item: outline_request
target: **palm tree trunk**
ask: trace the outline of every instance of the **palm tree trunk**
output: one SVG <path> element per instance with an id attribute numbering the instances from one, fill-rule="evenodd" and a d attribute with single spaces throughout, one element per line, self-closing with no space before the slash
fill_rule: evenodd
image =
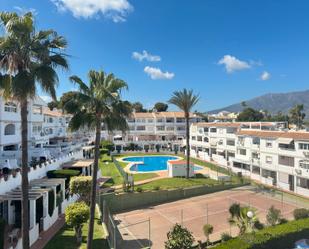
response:
<path id="1" fill-rule="evenodd" d="M 90 206 L 90 217 L 88 231 L 87 249 L 92 249 L 93 234 L 94 228 L 95 211 L 96 201 L 97 180 L 98 163 L 99 159 L 100 151 L 99 151 L 101 135 L 101 114 L 99 114 L 98 116 L 97 114 L 96 127 L 95 150 L 94 164 L 93 166 L 91 195 Z"/>
<path id="2" fill-rule="evenodd" d="M 189 178 L 190 172 L 190 142 L 189 144 L 190 135 L 189 118 L 189 113 L 185 113 L 186 125 L 186 165 L 187 163 L 186 172 L 186 178 Z"/>
<path id="3" fill-rule="evenodd" d="M 21 184 L 22 186 L 22 239 L 23 249 L 29 249 L 29 208 L 28 204 L 29 194 L 28 169 L 28 121 L 27 114 L 28 116 L 27 103 L 27 99 L 23 99 L 25 100 L 20 101 L 21 111 L 21 132 L 22 160 L 22 170 L 21 168 L 22 176 L 22 180 Z"/>

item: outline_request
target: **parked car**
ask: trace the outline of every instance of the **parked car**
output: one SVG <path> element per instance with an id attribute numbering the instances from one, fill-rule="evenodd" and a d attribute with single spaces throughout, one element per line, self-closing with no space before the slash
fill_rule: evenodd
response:
<path id="1" fill-rule="evenodd" d="M 309 249 L 309 239 L 304 239 L 296 241 L 294 245 L 295 247 L 295 249 Z"/>

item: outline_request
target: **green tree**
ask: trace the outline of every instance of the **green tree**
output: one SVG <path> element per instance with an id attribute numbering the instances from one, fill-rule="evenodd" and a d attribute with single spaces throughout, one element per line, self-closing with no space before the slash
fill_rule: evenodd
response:
<path id="1" fill-rule="evenodd" d="M 52 111 L 54 109 L 58 108 L 59 106 L 59 102 L 57 101 L 52 101 L 47 104 L 48 108 Z"/>
<path id="2" fill-rule="evenodd" d="M 109 155 L 115 148 L 114 142 L 113 144 L 112 142 L 108 140 L 105 140 L 101 142 L 101 147 L 107 151 Z"/>
<path id="3" fill-rule="evenodd" d="M 247 206 L 242 207 L 237 203 L 235 203 L 230 206 L 229 210 L 230 216 L 229 220 L 228 220 L 231 225 L 236 225 L 239 229 L 239 234 L 242 235 L 246 233 L 254 231 L 255 227 L 255 224 L 258 224 L 258 219 L 256 215 L 255 209 L 252 208 Z"/>
<path id="4" fill-rule="evenodd" d="M 74 93 L 70 101 L 65 104 L 65 109 L 73 114 L 73 116 L 68 126 L 73 130 L 77 130 L 84 127 L 88 127 L 90 129 L 95 129 L 95 145 L 94 166 L 93 166 L 91 195 L 90 206 L 90 219 L 89 223 L 87 247 L 88 249 L 92 249 L 93 232 L 95 213 L 96 196 L 98 163 L 100 152 L 99 152 L 102 122 L 109 131 L 118 130 L 126 131 L 128 129 L 128 125 L 126 119 L 130 114 L 131 109 L 127 106 L 127 102 L 123 102 L 120 95 L 122 90 L 127 89 L 127 85 L 124 81 L 117 78 L 112 74 L 107 74 L 102 71 L 96 71 L 92 70 L 88 72 L 89 86 L 76 76 L 70 77 L 71 81 L 78 85 L 79 89 L 79 92 Z"/>
<path id="5" fill-rule="evenodd" d="M 79 196 L 81 201 L 83 201 L 89 205 L 90 201 L 90 197 L 92 182 L 92 177 L 90 176 L 78 176 L 76 177 L 72 177 L 70 180 L 70 192 L 71 194 L 75 194 Z"/>
<path id="6" fill-rule="evenodd" d="M 267 215 L 266 216 L 267 223 L 271 226 L 273 226 L 280 223 L 281 219 L 282 219 L 281 212 L 278 208 L 277 210 L 274 206 L 271 206 L 268 211 Z"/>
<path id="7" fill-rule="evenodd" d="M 212 234 L 214 229 L 212 225 L 210 224 L 205 224 L 203 227 L 203 232 L 207 240 L 206 242 L 208 246 L 209 244 L 209 238 L 210 234 Z"/>
<path id="8" fill-rule="evenodd" d="M 32 13 L 30 12 L 20 16 L 16 13 L 0 12 L 0 23 L 4 31 L 0 39 L 0 81 L 1 95 L 6 99 L 11 98 L 17 101 L 20 107 L 21 123 L 21 140 L 22 156 L 21 160 L 22 176 L 22 225 L 23 249 L 29 249 L 29 243 L 28 192 L 29 183 L 28 178 L 28 101 L 34 98 L 36 94 L 38 85 L 44 91 L 56 100 L 55 87 L 59 81 L 55 70 L 58 68 L 67 69 L 68 65 L 65 55 L 60 51 L 66 48 L 67 42 L 62 36 L 58 36 L 56 32 L 52 30 L 46 30 L 36 31 L 34 25 L 34 19 Z"/>
<path id="9" fill-rule="evenodd" d="M 88 221 L 89 217 L 89 208 L 86 203 L 82 202 L 76 202 L 72 204 L 71 204 L 66 208 L 65 213 L 65 220 L 68 225 L 73 227 L 75 231 L 75 234 L 77 242 L 79 245 L 82 241 L 82 228 L 84 223 Z"/>
<path id="10" fill-rule="evenodd" d="M 302 104 L 298 104 L 289 110 L 290 123 L 294 124 L 299 128 L 303 127 L 304 119 L 306 115 L 303 111 L 304 111 L 304 105 Z"/>
<path id="11" fill-rule="evenodd" d="M 154 109 L 158 112 L 163 112 L 167 111 L 168 107 L 169 106 L 165 103 L 159 102 L 157 102 L 154 106 L 153 110 Z"/>
<path id="12" fill-rule="evenodd" d="M 74 114 L 75 109 L 79 107 L 77 105 L 73 105 L 72 101 L 70 105 L 65 106 L 67 105 L 66 104 L 71 101 L 74 96 L 76 95 L 76 91 L 68 91 L 70 92 L 63 93 L 63 94 L 60 98 L 58 103 L 58 107 L 62 109 L 67 112 L 71 113 L 73 112 Z M 66 109 L 65 107 L 66 106 Z M 72 109 L 69 109 L 70 108 Z"/>
<path id="13" fill-rule="evenodd" d="M 175 224 L 171 230 L 167 233 L 167 237 L 168 239 L 165 243 L 165 249 L 191 249 L 194 242 L 194 238 L 191 232 L 179 224 Z"/>
<path id="14" fill-rule="evenodd" d="M 249 108 L 245 108 L 241 113 L 240 112 L 237 118 L 237 121 L 244 122 L 249 122 L 262 121 L 264 117 L 263 113 L 252 108 L 248 107 Z"/>
<path id="15" fill-rule="evenodd" d="M 193 90 L 190 90 L 184 89 L 181 91 L 175 91 L 172 96 L 170 100 L 168 102 L 176 106 L 184 112 L 184 115 L 186 123 L 186 154 L 187 168 L 187 172 L 186 177 L 189 178 L 190 166 L 190 141 L 189 143 L 190 137 L 190 122 L 189 124 L 190 116 L 190 112 L 194 106 L 198 103 L 199 99 L 199 95 L 194 95 Z"/>
<path id="16" fill-rule="evenodd" d="M 142 103 L 138 102 L 135 102 L 131 104 L 132 107 L 135 112 L 147 112 L 146 108 L 145 110 Z"/>

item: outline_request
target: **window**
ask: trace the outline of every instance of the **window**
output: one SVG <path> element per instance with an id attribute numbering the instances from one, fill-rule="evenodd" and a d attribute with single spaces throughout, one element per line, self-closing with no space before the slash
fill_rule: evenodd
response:
<path id="1" fill-rule="evenodd" d="M 15 112 L 15 113 L 17 112 L 17 108 L 16 104 L 15 104 L 11 102 L 6 102 L 8 103 L 5 103 L 4 107 L 4 111 L 7 112 Z"/>
<path id="2" fill-rule="evenodd" d="M 217 132 L 217 129 L 215 128 L 210 128 L 210 132 L 215 133 Z"/>
<path id="3" fill-rule="evenodd" d="M 156 127 L 157 131 L 164 131 L 165 129 L 165 127 L 163 126 L 158 126 Z"/>
<path id="4" fill-rule="evenodd" d="M 204 137 L 204 142 L 208 143 L 209 141 L 208 137 Z"/>
<path id="5" fill-rule="evenodd" d="M 204 127 L 204 131 L 205 133 L 209 132 L 209 128 L 208 127 Z"/>
<path id="6" fill-rule="evenodd" d="M 266 156 L 266 159 L 265 160 L 267 164 L 272 164 L 273 159 L 272 156 Z"/>
<path id="7" fill-rule="evenodd" d="M 255 137 L 253 138 L 252 139 L 252 143 L 255 145 L 260 145 L 260 138 L 256 137 Z"/>
<path id="8" fill-rule="evenodd" d="M 177 118 L 176 121 L 178 123 L 184 123 L 185 121 L 185 119 L 183 118 Z"/>
<path id="9" fill-rule="evenodd" d="M 266 141 L 266 147 L 268 148 L 272 148 L 272 142 L 268 141 Z"/>
<path id="10" fill-rule="evenodd" d="M 4 131 L 4 135 L 15 135 L 15 125 L 13 124 L 8 124 L 7 126 L 6 124 Z"/>
<path id="11" fill-rule="evenodd" d="M 238 149 L 238 154 L 242 155 L 246 155 L 246 149 Z"/>
<path id="12" fill-rule="evenodd" d="M 294 167 L 294 159 L 293 157 L 283 156 L 280 155 L 279 158 L 279 164 L 286 166 L 293 167 Z"/>
<path id="13" fill-rule="evenodd" d="M 145 119 L 136 119 L 136 122 L 139 123 L 145 123 Z"/>
<path id="14" fill-rule="evenodd" d="M 237 130 L 237 128 L 229 128 L 231 127 L 227 128 L 226 133 L 229 134 L 235 134 Z"/>
<path id="15" fill-rule="evenodd" d="M 41 115 L 42 113 L 42 106 L 38 105 L 33 105 L 32 110 L 33 114 L 36 114 Z"/>
<path id="16" fill-rule="evenodd" d="M 242 145 L 243 146 L 245 141 L 244 137 L 239 137 L 238 140 L 238 144 Z"/>
<path id="17" fill-rule="evenodd" d="M 197 141 L 201 141 L 200 142 L 202 141 L 202 136 L 197 136 Z"/>
<path id="18" fill-rule="evenodd" d="M 184 131 L 185 130 L 185 126 L 179 126 L 178 128 L 177 126 L 177 131 Z"/>
<path id="19" fill-rule="evenodd" d="M 260 157 L 259 153 L 255 152 L 252 153 L 252 158 L 255 159 L 260 159 Z"/>
<path id="20" fill-rule="evenodd" d="M 309 179 L 298 177 L 297 178 L 297 186 L 302 188 L 309 189 Z"/>
<path id="21" fill-rule="evenodd" d="M 33 125 L 32 130 L 33 133 L 36 134 L 40 133 L 42 130 L 42 126 L 40 125 Z"/>
<path id="22" fill-rule="evenodd" d="M 146 127 L 144 126 L 137 126 L 136 129 L 138 131 L 142 131 L 146 130 Z"/>
<path id="23" fill-rule="evenodd" d="M 158 118 L 157 121 L 158 123 L 162 123 L 163 121 L 163 119 L 162 118 Z"/>
<path id="24" fill-rule="evenodd" d="M 148 123 L 153 123 L 154 120 L 152 119 L 147 119 Z"/>
<path id="25" fill-rule="evenodd" d="M 302 150 L 309 150 L 309 144 L 307 143 L 299 143 L 299 149 Z"/>
<path id="26" fill-rule="evenodd" d="M 170 131 L 174 131 L 174 127 L 173 126 L 169 126 L 165 128 L 167 129 L 165 130 Z"/>
<path id="27" fill-rule="evenodd" d="M 169 123 L 174 123 L 174 118 L 166 118 L 166 122 Z"/>
<path id="28" fill-rule="evenodd" d="M 299 163 L 299 167 L 303 169 L 309 170 L 309 161 L 300 161 Z"/>
<path id="29" fill-rule="evenodd" d="M 228 146 L 235 146 L 235 140 L 227 140 L 227 142 L 226 142 Z"/>
<path id="30" fill-rule="evenodd" d="M 191 140 L 195 141 L 196 140 L 196 136 L 193 136 L 192 135 Z"/>

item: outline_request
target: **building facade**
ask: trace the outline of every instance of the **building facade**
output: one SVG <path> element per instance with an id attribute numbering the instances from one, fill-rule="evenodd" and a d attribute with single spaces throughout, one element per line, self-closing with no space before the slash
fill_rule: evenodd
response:
<path id="1" fill-rule="evenodd" d="M 134 144 L 142 149 L 148 148 L 153 151 L 158 146 L 161 148 L 171 148 L 175 146 L 181 146 L 185 137 L 185 130 L 186 126 L 183 112 L 162 112 L 140 113 L 135 112 L 127 121 L 129 126 L 129 131 L 124 134 L 119 131 L 113 132 L 113 134 L 109 134 L 103 126 L 102 137 L 104 139 L 112 139 L 116 146 L 120 147 L 121 150 L 130 144 Z M 191 112 L 190 117 L 190 123 L 196 123 L 201 121 L 201 117 Z"/>
<path id="2" fill-rule="evenodd" d="M 192 156 L 200 158 L 204 160 L 214 161 L 222 166 L 230 169 L 236 173 L 240 172 L 244 175 L 264 184 L 272 186 L 304 196 L 309 197 L 309 132 L 303 131 L 288 131 L 285 123 L 274 123 L 270 122 L 252 123 L 236 123 L 199 123 L 191 125 L 191 135 L 190 139 Z"/>

